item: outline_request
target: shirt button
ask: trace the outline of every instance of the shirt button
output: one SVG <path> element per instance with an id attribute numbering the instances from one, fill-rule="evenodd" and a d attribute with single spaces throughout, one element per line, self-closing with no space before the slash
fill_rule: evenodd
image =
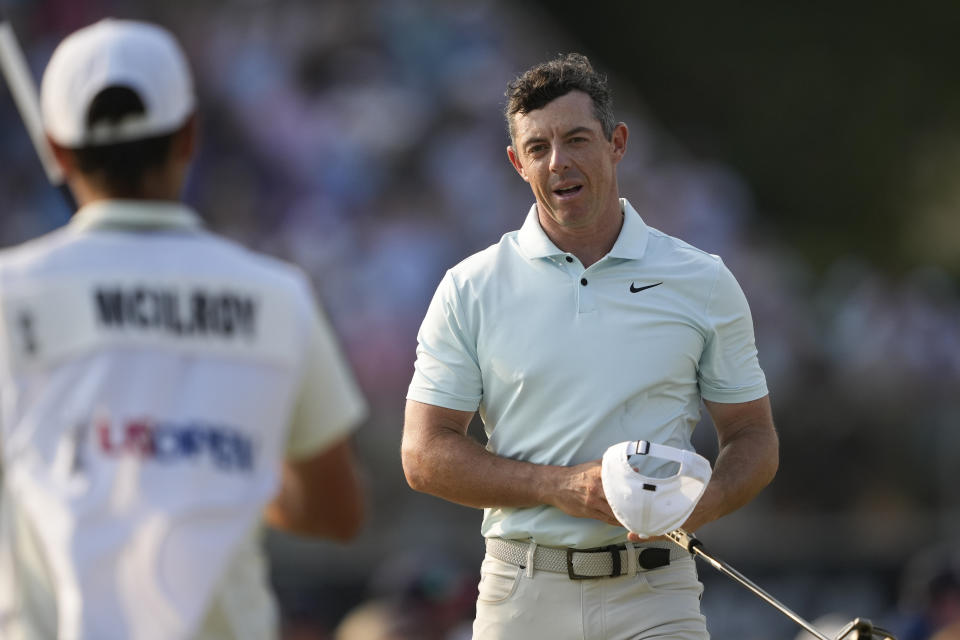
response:
<path id="1" fill-rule="evenodd" d="M 568 263 L 572 263 L 573 262 L 573 258 L 570 256 L 566 256 L 566 258 L 565 258 Z"/>
<path id="2" fill-rule="evenodd" d="M 588 280 L 586 278 L 582 278 L 580 281 L 581 285 L 585 286 L 588 284 Z"/>

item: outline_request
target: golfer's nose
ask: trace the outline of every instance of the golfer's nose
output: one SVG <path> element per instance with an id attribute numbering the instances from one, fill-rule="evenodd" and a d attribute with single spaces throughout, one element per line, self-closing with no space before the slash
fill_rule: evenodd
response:
<path id="1" fill-rule="evenodd" d="M 561 145 L 554 145 L 550 158 L 550 170 L 555 173 L 561 173 L 570 167 L 570 162 L 568 154 L 564 150 Z"/>

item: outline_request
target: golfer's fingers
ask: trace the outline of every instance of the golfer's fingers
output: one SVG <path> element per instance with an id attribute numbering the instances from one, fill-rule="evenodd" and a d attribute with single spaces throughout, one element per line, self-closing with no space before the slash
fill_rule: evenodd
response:
<path id="1" fill-rule="evenodd" d="M 628 535 L 628 541 L 633 542 L 646 543 L 651 542 L 670 541 L 666 536 L 646 537 L 642 537 L 637 534 L 631 531 Z"/>

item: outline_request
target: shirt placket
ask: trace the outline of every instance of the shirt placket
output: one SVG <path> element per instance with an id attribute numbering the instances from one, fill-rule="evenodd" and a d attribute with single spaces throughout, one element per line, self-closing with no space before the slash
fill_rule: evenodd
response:
<path id="1" fill-rule="evenodd" d="M 574 256 L 569 253 L 560 258 L 560 264 L 565 270 L 569 277 L 575 281 L 575 300 L 576 310 L 578 314 L 590 313 L 596 311 L 596 298 L 594 292 L 596 285 L 593 280 L 597 277 L 596 264 L 585 269 L 580 261 Z"/>

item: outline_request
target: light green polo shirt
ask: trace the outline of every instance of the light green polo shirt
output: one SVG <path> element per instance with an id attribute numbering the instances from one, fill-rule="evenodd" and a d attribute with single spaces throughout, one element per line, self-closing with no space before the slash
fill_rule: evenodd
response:
<path id="1" fill-rule="evenodd" d="M 700 417 L 700 399 L 733 404 L 766 396 L 766 381 L 758 362 L 751 316 L 743 291 L 720 258 L 647 226 L 627 200 L 621 200 L 625 221 L 610 254 L 585 270 L 577 258 L 558 249 L 543 232 L 533 205 L 521 229 L 503 236 L 500 242 L 464 260 L 444 274 L 419 331 L 415 371 L 407 397 L 415 401 L 463 411 L 480 410 L 491 452 L 508 458 L 553 465 L 573 465 L 601 458 L 606 448 L 620 441 L 643 439 L 692 450 L 690 436 Z M 533 508 L 487 508 L 481 530 L 484 536 L 537 541 L 544 545 L 586 548 L 625 541 L 627 530 L 594 520 L 573 517 L 544 504 Z"/>

